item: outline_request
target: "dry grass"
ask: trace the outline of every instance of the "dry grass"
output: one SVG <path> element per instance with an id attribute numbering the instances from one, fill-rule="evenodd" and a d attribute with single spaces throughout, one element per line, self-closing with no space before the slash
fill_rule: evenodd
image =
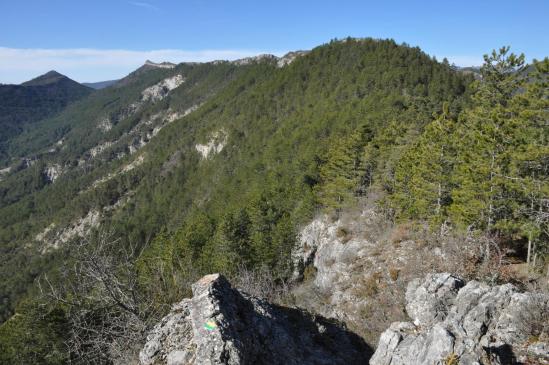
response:
<path id="1" fill-rule="evenodd" d="M 450 353 L 444 360 L 444 365 L 458 365 L 459 363 L 459 357 L 454 353 Z"/>

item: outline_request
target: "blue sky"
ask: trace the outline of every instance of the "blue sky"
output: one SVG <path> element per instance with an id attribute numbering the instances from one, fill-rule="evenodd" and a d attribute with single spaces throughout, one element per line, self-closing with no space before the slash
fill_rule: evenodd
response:
<path id="1" fill-rule="evenodd" d="M 261 53 L 282 54 L 290 50 L 309 49 L 335 38 L 360 37 L 390 38 L 416 46 L 440 59 L 444 57 L 459 65 L 480 65 L 484 53 L 504 45 L 510 45 L 515 52 L 524 52 L 529 60 L 549 56 L 549 0 L 500 0 L 452 1 L 442 0 L 314 1 L 158 0 L 0 0 L 0 83 L 19 83 L 53 68 L 79 81 L 97 81 L 122 77 L 149 58 L 155 61 L 206 61 L 216 59 L 233 59 Z"/>

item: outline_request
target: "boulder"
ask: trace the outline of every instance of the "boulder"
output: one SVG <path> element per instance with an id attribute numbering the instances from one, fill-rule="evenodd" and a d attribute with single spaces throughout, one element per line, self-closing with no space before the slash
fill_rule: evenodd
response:
<path id="1" fill-rule="evenodd" d="M 429 274 L 422 280 L 410 281 L 406 294 L 406 310 L 412 321 L 394 323 L 381 335 L 378 347 L 370 362 L 371 365 L 394 365 L 415 364 L 419 365 L 448 364 L 477 365 L 489 364 L 496 365 L 529 363 L 536 364 L 549 364 L 549 348 L 543 326 L 548 317 L 549 296 L 541 293 L 520 293 L 516 287 L 510 284 L 492 286 L 476 281 L 472 281 L 466 284 L 464 280 L 449 274 Z"/>
<path id="2" fill-rule="evenodd" d="M 234 289 L 224 277 L 218 274 L 204 276 L 192 286 L 193 294 L 192 299 L 185 299 L 173 307 L 172 311 L 157 324 L 148 336 L 146 344 L 140 354 L 140 361 L 142 365 L 163 364 L 177 365 L 198 364 L 357 364 L 366 364 L 371 354 L 371 350 L 360 337 L 348 331 L 339 323 L 315 316 L 296 308 L 290 308 L 276 305 Z"/>

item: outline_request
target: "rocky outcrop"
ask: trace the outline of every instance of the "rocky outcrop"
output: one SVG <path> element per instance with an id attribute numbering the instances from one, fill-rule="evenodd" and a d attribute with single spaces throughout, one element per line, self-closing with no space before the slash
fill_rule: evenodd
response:
<path id="1" fill-rule="evenodd" d="M 192 286 L 193 294 L 192 299 L 186 299 L 174 306 L 172 310 L 150 333 L 145 346 L 140 354 L 140 361 L 142 365 L 163 364 L 356 364 L 366 364 L 371 353 L 366 344 L 357 336 L 335 322 L 314 316 L 302 310 L 275 305 L 232 288 L 226 279 L 218 274 L 213 274 L 204 277 Z"/>
<path id="2" fill-rule="evenodd" d="M 62 244 L 64 244 L 76 238 L 85 238 L 91 231 L 91 230 L 98 227 L 101 219 L 101 213 L 96 210 L 91 210 L 84 216 L 75 220 L 65 227 L 61 229 L 57 229 L 55 222 L 51 224 L 35 236 L 35 240 L 42 244 L 41 252 L 44 253 L 60 248 Z"/>
<path id="3" fill-rule="evenodd" d="M 46 167 L 44 171 L 44 175 L 47 181 L 51 183 L 55 182 L 62 174 L 63 172 L 63 168 L 58 164 L 53 164 L 46 166 Z"/>
<path id="4" fill-rule="evenodd" d="M 185 80 L 182 75 L 179 74 L 172 77 L 163 80 L 156 84 L 149 87 L 142 91 L 142 101 L 149 101 L 156 102 L 161 100 L 168 95 L 170 91 L 180 86 Z"/>
<path id="5" fill-rule="evenodd" d="M 282 57 L 280 57 L 277 61 L 277 67 L 281 68 L 290 64 L 296 59 L 309 53 L 309 51 L 291 51 L 293 52 L 289 52 Z"/>
<path id="6" fill-rule="evenodd" d="M 213 133 L 210 137 L 209 141 L 205 144 L 199 144 L 195 145 L 195 148 L 200 155 L 201 155 L 202 159 L 207 159 L 216 154 L 220 153 L 226 145 L 227 141 L 227 136 L 225 131 L 221 130 Z"/>
<path id="7" fill-rule="evenodd" d="M 395 322 L 381 336 L 378 347 L 370 362 L 371 365 L 396 365 L 415 364 L 419 365 L 448 364 L 476 365 L 489 364 L 549 364 L 549 348 L 546 337 L 549 303 L 549 296 L 535 293 L 520 293 L 515 286 L 508 284 L 493 287 L 477 281 L 472 281 L 466 284 L 463 279 L 447 274 L 429 274 L 424 280 L 416 279 L 409 284 L 406 295 L 406 310 L 413 322 Z"/>
<path id="8" fill-rule="evenodd" d="M 176 67 L 176 64 L 168 62 L 155 63 L 155 62 L 148 60 L 147 59 L 144 65 L 149 67 L 156 68 L 172 69 Z"/>
<path id="9" fill-rule="evenodd" d="M 230 62 L 239 66 L 262 62 L 276 62 L 277 67 L 280 68 L 288 65 L 292 63 L 296 59 L 309 53 L 311 51 L 304 51 L 301 50 L 289 52 L 282 57 L 278 57 L 274 55 L 270 54 L 261 54 L 256 56 L 239 59 Z M 214 61 L 214 63 L 220 63 L 220 61 Z"/>
<path id="10" fill-rule="evenodd" d="M 407 240 L 395 244 L 389 241 L 390 229 L 386 227 L 382 215 L 377 213 L 373 207 L 365 206 L 359 210 L 342 214 L 336 219 L 326 215 L 320 215 L 302 229 L 299 236 L 299 243 L 292 253 L 295 271 L 293 275 L 296 282 L 302 282 L 293 291 L 297 305 L 313 312 L 343 321 L 351 328 L 365 338 L 372 346 L 376 344 L 380 335 L 392 322 L 404 319 L 402 309 L 404 305 L 405 283 L 418 276 L 418 271 L 423 270 L 421 264 L 427 256 L 422 252 L 426 248 L 419 248 L 415 242 Z"/>
<path id="11" fill-rule="evenodd" d="M 7 168 L 0 169 L 0 181 L 2 181 L 3 177 L 8 175 L 11 171 L 11 167 L 5 167 Z"/>
<path id="12" fill-rule="evenodd" d="M 270 54 L 260 54 L 260 55 L 238 59 L 230 62 L 233 64 L 241 66 L 265 61 L 269 62 L 270 61 L 275 61 L 279 58 L 274 55 Z"/>
<path id="13" fill-rule="evenodd" d="M 98 129 L 105 133 L 111 130 L 113 126 L 113 125 L 109 117 L 108 116 L 104 116 L 104 117 L 100 119 L 97 125 Z"/>

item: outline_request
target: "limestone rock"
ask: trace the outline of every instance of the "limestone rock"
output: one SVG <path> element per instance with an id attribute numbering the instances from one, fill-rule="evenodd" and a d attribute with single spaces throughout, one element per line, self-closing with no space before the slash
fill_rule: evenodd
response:
<path id="1" fill-rule="evenodd" d="M 149 101 L 156 102 L 161 100 L 168 95 L 170 91 L 180 86 L 185 80 L 182 75 L 177 75 L 165 79 L 154 85 L 149 87 L 142 91 L 142 101 Z"/>
<path id="2" fill-rule="evenodd" d="M 549 357 L 547 342 L 539 342 L 529 345 L 529 338 L 534 334 L 531 324 L 545 320 L 549 306 L 549 296 L 537 293 L 519 293 L 517 288 L 510 284 L 492 287 L 474 280 L 466 284 L 463 280 L 448 274 L 426 275 L 425 280 L 417 280 L 410 282 L 406 295 L 406 309 L 413 322 L 402 322 L 394 323 L 381 335 L 378 347 L 370 362 L 371 365 L 438 364 L 457 363 L 466 365 L 531 363 L 546 364 Z"/>
<path id="3" fill-rule="evenodd" d="M 179 365 L 196 364 L 356 364 L 366 364 L 371 354 L 370 350 L 363 340 L 337 323 L 320 317 L 316 317 L 300 309 L 290 308 L 275 305 L 233 289 L 226 279 L 218 274 L 212 274 L 204 277 L 193 285 L 193 297 L 182 301 L 152 330 L 147 339 L 147 343 L 140 354 L 140 361 L 142 365 L 163 364 Z"/>
<path id="4" fill-rule="evenodd" d="M 407 312 L 414 320 L 415 326 L 429 326 L 446 317 L 445 309 L 451 304 L 459 289 L 465 285 L 464 281 L 452 275 L 451 274 L 436 274 L 428 275 L 425 280 L 415 279 L 409 283 L 406 294 L 406 308 Z"/>

